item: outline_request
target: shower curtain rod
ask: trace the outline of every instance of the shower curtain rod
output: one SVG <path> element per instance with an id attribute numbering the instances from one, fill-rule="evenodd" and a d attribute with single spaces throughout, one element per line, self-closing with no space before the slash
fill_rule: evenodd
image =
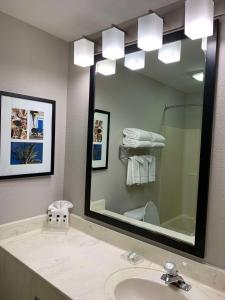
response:
<path id="1" fill-rule="evenodd" d="M 165 111 L 171 108 L 184 107 L 191 106 L 202 107 L 202 105 L 200 104 L 179 104 L 175 105 L 165 105 L 164 110 Z"/>

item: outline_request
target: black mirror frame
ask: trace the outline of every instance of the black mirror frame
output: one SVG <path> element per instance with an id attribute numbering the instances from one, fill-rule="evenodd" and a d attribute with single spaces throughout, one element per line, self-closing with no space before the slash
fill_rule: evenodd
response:
<path id="1" fill-rule="evenodd" d="M 96 62 L 103 59 L 101 55 L 95 55 L 95 65 L 90 68 L 89 111 L 87 145 L 86 181 L 85 200 L 85 215 L 96 220 L 98 220 L 135 234 L 138 236 L 149 239 L 149 242 L 154 241 L 179 250 L 197 257 L 204 258 L 206 229 L 208 193 L 210 168 L 211 145 L 213 121 L 214 97 L 217 60 L 217 43 L 219 26 L 219 22 L 217 19 L 214 23 L 214 35 L 208 38 L 208 42 L 206 56 L 205 81 L 204 86 L 202 127 L 199 176 L 198 191 L 196 223 L 195 245 L 192 245 L 165 235 L 137 227 L 133 225 L 90 210 L 91 179 L 92 173 L 92 151 L 93 129 L 93 121 L 95 105 L 95 68 Z M 165 34 L 163 38 L 164 43 L 172 42 L 178 40 L 186 39 L 183 29 L 176 32 Z M 136 43 L 125 48 L 125 53 L 130 53 L 138 50 Z"/>

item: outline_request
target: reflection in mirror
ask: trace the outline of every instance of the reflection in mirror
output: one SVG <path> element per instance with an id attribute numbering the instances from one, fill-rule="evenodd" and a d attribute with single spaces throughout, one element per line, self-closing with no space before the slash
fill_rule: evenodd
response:
<path id="1" fill-rule="evenodd" d="M 91 193 L 91 210 L 149 230 L 154 231 L 191 244 L 195 244 L 195 229 L 201 136 L 205 60 L 205 54 L 201 47 L 201 41 L 185 39 L 181 41 L 181 50 L 180 61 L 169 63 L 158 58 L 158 51 L 145 52 L 145 67 L 134 71 L 124 66 L 124 59 L 117 60 L 115 74 L 108 76 L 96 73 L 95 84 L 95 109 L 101 110 L 95 113 L 94 127 Z M 110 112 L 110 126 L 109 123 L 109 116 L 106 112 Z M 107 156 L 107 138 L 109 144 Z"/>

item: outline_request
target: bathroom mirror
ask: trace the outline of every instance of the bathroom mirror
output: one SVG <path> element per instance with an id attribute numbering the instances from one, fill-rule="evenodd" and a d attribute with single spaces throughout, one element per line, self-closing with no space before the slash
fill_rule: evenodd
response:
<path id="1" fill-rule="evenodd" d="M 164 35 L 163 44 L 169 46 L 178 44 L 178 56 L 175 62 L 171 62 L 170 54 L 175 55 L 177 50 L 172 47 L 167 47 L 166 51 L 154 51 L 145 53 L 145 67 L 137 70 L 131 70 L 126 66 L 136 67 L 138 63 L 143 63 L 142 59 L 134 61 L 136 65 L 129 65 L 129 60 L 121 59 L 116 62 L 115 74 L 106 76 L 100 73 L 114 72 L 114 66 L 106 66 L 101 69 L 102 56 L 97 54 L 95 65 L 91 69 L 88 138 L 85 215 L 94 218 L 128 231 L 200 257 L 204 257 L 204 250 L 210 158 L 216 60 L 217 26 L 215 22 L 215 34 L 207 40 L 207 51 L 202 50 L 202 40 L 191 40 L 186 38 L 183 31 Z M 126 47 L 126 55 L 140 51 L 135 44 Z"/>

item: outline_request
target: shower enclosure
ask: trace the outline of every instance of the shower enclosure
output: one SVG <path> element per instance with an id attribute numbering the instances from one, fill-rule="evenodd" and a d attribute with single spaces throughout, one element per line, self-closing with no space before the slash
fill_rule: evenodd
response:
<path id="1" fill-rule="evenodd" d="M 159 194 L 158 203 L 161 226 L 182 233 L 189 235 L 195 235 L 196 203 L 198 187 L 198 177 L 200 150 L 201 136 L 202 104 L 202 94 L 198 93 L 196 94 L 185 94 L 183 104 L 177 104 L 165 106 L 162 120 L 161 131 L 167 141 L 167 146 L 162 150 L 160 164 Z"/>

